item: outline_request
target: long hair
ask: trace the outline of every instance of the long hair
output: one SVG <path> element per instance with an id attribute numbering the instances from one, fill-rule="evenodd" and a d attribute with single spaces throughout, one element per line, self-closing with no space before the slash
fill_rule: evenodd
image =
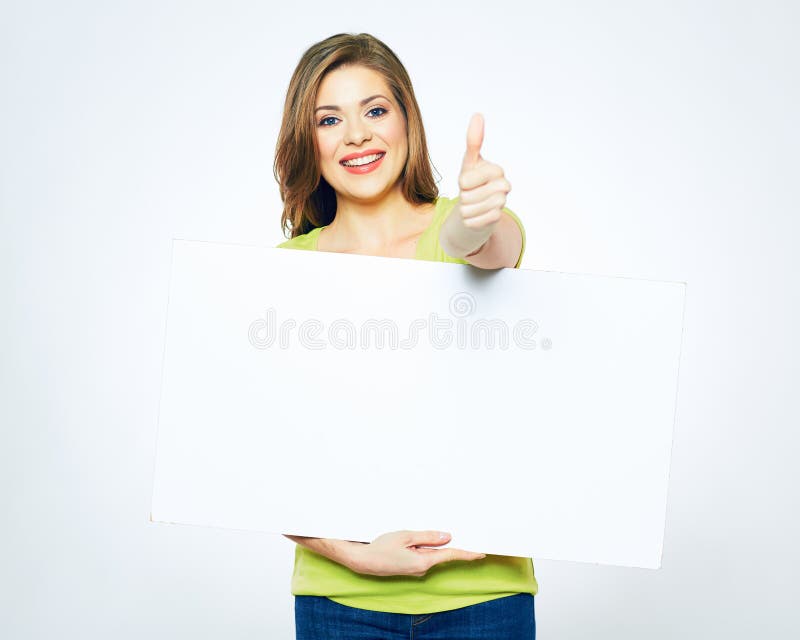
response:
<path id="1" fill-rule="evenodd" d="M 284 235 L 289 232 L 291 237 L 304 234 L 317 227 L 330 224 L 335 217 L 337 204 L 335 191 L 321 174 L 319 152 L 315 134 L 314 110 L 319 87 L 326 74 L 345 65 L 362 65 L 380 73 L 386 81 L 401 109 L 406 122 L 408 141 L 408 158 L 400 177 L 403 195 L 407 201 L 418 204 L 433 203 L 438 196 L 438 188 L 433 177 L 421 115 L 408 73 L 396 54 L 380 40 L 367 33 L 353 34 L 340 33 L 320 41 L 306 50 L 293 73 L 286 95 L 281 126 L 277 143 L 273 170 L 284 206 L 281 223 Z"/>

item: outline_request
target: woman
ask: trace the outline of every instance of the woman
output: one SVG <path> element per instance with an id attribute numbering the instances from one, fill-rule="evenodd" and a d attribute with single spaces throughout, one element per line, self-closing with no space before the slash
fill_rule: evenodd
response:
<path id="1" fill-rule="evenodd" d="M 480 158 L 484 121 L 476 114 L 470 121 L 457 199 L 440 197 L 432 175 L 421 117 L 408 74 L 399 59 L 384 43 L 368 34 L 338 34 L 313 45 L 304 53 L 290 81 L 276 153 L 275 172 L 284 206 L 282 226 L 292 237 L 278 247 L 460 263 L 488 269 L 520 266 L 526 238 L 519 218 L 504 205 L 510 186 L 499 166 Z M 431 531 L 398 531 L 385 534 L 368 543 L 285 535 L 296 543 L 293 587 L 297 640 L 337 638 L 408 638 L 413 628 L 413 637 L 527 640 L 535 637 L 534 596 L 538 590 L 531 558 L 489 555 L 453 548 L 430 548 L 447 544 L 450 534 Z"/>

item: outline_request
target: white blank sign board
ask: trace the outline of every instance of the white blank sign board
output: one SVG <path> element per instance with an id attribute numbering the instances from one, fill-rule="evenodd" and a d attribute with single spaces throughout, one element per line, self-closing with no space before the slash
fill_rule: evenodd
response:
<path id="1" fill-rule="evenodd" d="M 469 265 L 217 243 L 174 240 L 173 249 L 151 518 L 155 521 L 363 541 L 400 529 L 432 529 L 452 532 L 451 546 L 489 553 L 654 568 L 661 562 L 682 327 L 685 283 L 520 269 L 483 270 Z"/>

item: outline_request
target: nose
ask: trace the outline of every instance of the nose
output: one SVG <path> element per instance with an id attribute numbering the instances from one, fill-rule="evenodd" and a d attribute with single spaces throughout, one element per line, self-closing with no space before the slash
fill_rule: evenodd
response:
<path id="1" fill-rule="evenodd" d="M 362 142 L 371 138 L 371 134 L 368 125 L 360 119 L 348 119 L 345 127 L 344 142 L 346 145 L 351 143 L 357 146 L 361 144 Z"/>

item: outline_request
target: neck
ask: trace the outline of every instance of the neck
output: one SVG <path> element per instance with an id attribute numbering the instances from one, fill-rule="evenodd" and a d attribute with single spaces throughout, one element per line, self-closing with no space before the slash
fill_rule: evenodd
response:
<path id="1" fill-rule="evenodd" d="M 347 237 L 355 247 L 374 248 L 386 246 L 408 233 L 409 229 L 419 224 L 419 209 L 405 199 L 398 183 L 391 191 L 372 201 L 358 200 L 337 193 L 337 210 L 335 218 L 328 227 L 341 237 Z"/>

